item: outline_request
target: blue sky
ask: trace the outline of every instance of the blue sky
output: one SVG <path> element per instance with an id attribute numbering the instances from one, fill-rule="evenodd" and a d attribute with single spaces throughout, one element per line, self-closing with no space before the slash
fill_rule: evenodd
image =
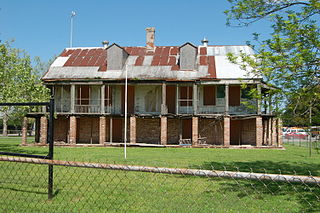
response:
<path id="1" fill-rule="evenodd" d="M 61 53 L 64 48 L 69 47 L 70 33 L 70 17 L 71 11 L 76 11 L 77 15 L 74 19 L 74 28 L 73 47 L 102 46 L 101 41 L 106 40 L 124 46 L 145 46 L 145 28 L 152 26 L 156 28 L 156 37 L 155 44 L 160 46 L 173 45 L 179 46 L 187 41 L 199 46 L 201 40 L 206 36 L 210 45 L 243 45 L 247 41 L 252 39 L 252 32 L 261 32 L 268 35 L 267 22 L 261 22 L 246 28 L 234 28 L 226 26 L 226 16 L 222 13 L 231 5 L 225 0 L 159 0 L 155 1 L 151 0 L 58 0 L 52 1 L 38 0 L 0 0 L 0 40 L 4 41 L 14 39 L 13 47 L 24 49 L 33 57 L 38 56 L 45 61 Z"/>

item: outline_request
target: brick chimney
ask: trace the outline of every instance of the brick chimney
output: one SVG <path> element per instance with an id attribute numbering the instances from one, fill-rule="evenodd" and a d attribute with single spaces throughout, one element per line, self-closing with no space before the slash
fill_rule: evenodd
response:
<path id="1" fill-rule="evenodd" d="M 155 47 L 154 43 L 155 37 L 155 28 L 153 27 L 150 27 L 146 28 L 146 44 L 147 50 L 153 51 Z"/>

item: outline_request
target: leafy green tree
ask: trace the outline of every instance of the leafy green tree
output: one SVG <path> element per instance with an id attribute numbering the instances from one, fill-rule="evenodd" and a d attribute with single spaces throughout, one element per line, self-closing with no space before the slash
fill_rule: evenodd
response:
<path id="1" fill-rule="evenodd" d="M 10 43 L 6 42 L 8 43 L 0 44 L 0 98 L 1 102 L 37 102 L 47 100 L 49 96 L 49 90 L 43 86 L 38 76 L 35 72 L 31 64 L 30 58 L 24 51 L 10 47 Z M 17 116 L 25 112 L 25 108 L 19 108 L 19 110 L 13 108 L 5 107 L 1 107 L 1 111 L 3 119 L 3 135 L 6 136 L 7 134 L 7 124 L 10 114 Z"/>
<path id="2" fill-rule="evenodd" d="M 243 54 L 239 57 L 229 55 L 230 60 L 241 64 L 243 68 L 252 67 L 252 73 L 263 77 L 266 82 L 277 86 L 281 90 L 275 91 L 282 96 L 279 100 L 288 102 L 288 107 L 293 109 L 302 104 L 311 108 L 320 102 L 320 97 L 318 89 L 320 84 L 320 30 L 319 26 L 320 14 L 320 0 L 310 0 L 306 1 L 298 0 L 228 0 L 231 4 L 231 9 L 225 12 L 227 15 L 227 24 L 231 26 L 236 26 L 245 27 L 262 19 L 266 19 L 270 22 L 271 28 L 271 33 L 269 38 L 261 41 L 259 33 L 254 33 L 254 41 L 256 45 L 249 43 L 254 49 L 256 53 L 254 57 Z M 289 108 L 286 113 L 293 112 Z M 291 114 L 296 116 L 298 114 Z M 304 119 L 305 122 L 309 121 Z"/>

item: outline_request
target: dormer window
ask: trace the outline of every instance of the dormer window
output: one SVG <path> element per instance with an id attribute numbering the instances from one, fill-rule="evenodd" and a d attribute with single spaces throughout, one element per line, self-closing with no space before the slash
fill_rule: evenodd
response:
<path id="1" fill-rule="evenodd" d="M 190 43 L 186 43 L 180 47 L 180 69 L 183 70 L 195 70 L 196 68 L 196 67 L 197 47 L 196 47 Z"/>
<path id="2" fill-rule="evenodd" d="M 128 54 L 123 48 L 116 44 L 113 44 L 107 48 L 107 70 L 122 70 L 128 56 Z"/>

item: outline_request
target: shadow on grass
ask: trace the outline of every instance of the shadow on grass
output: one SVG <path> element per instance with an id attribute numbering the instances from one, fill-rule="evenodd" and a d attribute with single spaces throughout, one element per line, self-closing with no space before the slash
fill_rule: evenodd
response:
<path id="1" fill-rule="evenodd" d="M 320 166 L 315 163 L 298 163 L 300 164 L 289 162 L 277 162 L 265 160 L 260 161 L 240 162 L 205 162 L 201 165 L 194 165 L 190 167 L 194 168 L 199 169 L 199 168 L 209 170 L 225 170 L 230 171 L 251 172 L 261 173 L 284 174 L 290 174 L 305 175 L 320 176 Z"/>
<path id="2" fill-rule="evenodd" d="M 44 195 L 42 194 L 47 194 L 47 192 L 43 192 L 32 190 L 26 190 L 17 188 L 9 187 L 0 187 L 0 189 L 4 190 L 8 190 L 17 192 L 30 193 L 36 194 L 40 194 Z"/>
<path id="3" fill-rule="evenodd" d="M 264 200 L 267 202 L 271 202 L 271 206 L 274 199 L 279 199 L 293 204 L 289 204 L 294 208 L 296 205 L 300 212 L 320 212 L 320 187 L 317 185 L 298 183 L 276 182 L 268 180 L 262 180 L 258 181 L 254 180 L 238 180 L 233 179 L 232 181 L 219 182 L 219 191 L 226 194 L 231 193 L 236 193 L 237 197 L 241 200 L 243 198 L 250 198 L 254 201 L 255 200 Z M 276 205 L 274 209 L 277 209 Z"/>
<path id="4" fill-rule="evenodd" d="M 25 148 L 21 147 L 20 146 L 16 144 L 4 143 L 0 143 L 0 152 L 4 152 L 19 153 L 26 154 L 43 155 L 47 155 L 48 153 L 48 151 L 33 150 L 29 150 Z"/>
<path id="5" fill-rule="evenodd" d="M 297 204 L 300 211 L 307 212 L 320 212 L 320 185 L 300 183 L 278 182 L 267 180 L 250 180 L 244 179 L 222 178 L 213 178 L 212 181 L 217 181 L 219 184 L 219 191 L 226 194 L 234 192 L 239 199 L 247 197 L 260 200 L 264 200 L 268 197 L 266 201 L 269 202 L 268 199 L 273 199 L 269 196 L 278 196 L 287 201 Z M 318 164 L 310 163 L 301 163 L 297 164 L 286 162 L 258 161 L 254 161 L 250 162 L 231 162 L 227 163 L 215 162 L 206 162 L 201 165 L 195 165 L 191 168 L 213 170 L 248 172 L 279 174 L 290 174 L 319 176 L 320 168 Z"/>

